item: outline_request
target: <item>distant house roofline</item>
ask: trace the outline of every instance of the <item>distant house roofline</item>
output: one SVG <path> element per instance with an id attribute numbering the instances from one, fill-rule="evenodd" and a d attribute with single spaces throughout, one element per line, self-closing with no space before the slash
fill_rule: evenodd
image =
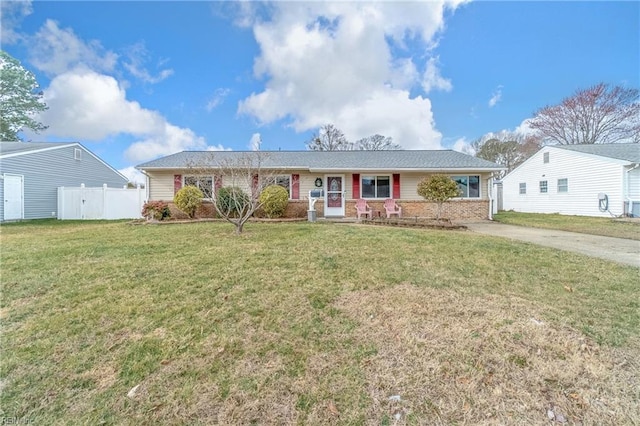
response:
<path id="1" fill-rule="evenodd" d="M 127 183 L 130 182 L 128 178 L 78 142 L 65 142 L 61 143 L 47 142 L 0 142 L 0 159 L 10 158 L 38 153 L 65 148 L 70 147 L 76 147 L 80 148 L 117 174 Z M 16 144 L 10 147 L 4 144 Z M 23 146 L 19 146 L 18 144 L 23 144 Z"/>
<path id="2" fill-rule="evenodd" d="M 489 161 L 451 150 L 389 150 L 385 151 L 259 151 L 263 156 L 262 169 L 307 170 L 311 172 L 326 172 L 349 171 L 358 172 L 371 171 L 390 172 L 394 171 L 417 172 L 455 172 L 484 171 L 488 172 L 504 170 L 504 167 Z M 195 168 L 217 168 L 221 166 L 220 162 L 238 160 L 247 155 L 257 154 L 257 151 L 183 151 L 138 165 L 137 169 L 145 171 L 176 170 Z"/>

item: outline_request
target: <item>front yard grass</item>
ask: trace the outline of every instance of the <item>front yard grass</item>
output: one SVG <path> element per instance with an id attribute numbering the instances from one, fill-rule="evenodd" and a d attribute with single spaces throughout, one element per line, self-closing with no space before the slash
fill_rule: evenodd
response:
<path id="1" fill-rule="evenodd" d="M 386 228 L 346 224 L 250 223 L 241 237 L 226 223 L 206 223 L 132 226 L 126 223 L 69 223 L 45 222 L 2 225 L 2 268 L 0 398 L 3 416 L 39 424 L 506 424 L 546 424 L 550 418 L 585 424 L 632 424 L 640 422 L 640 288 L 637 283 L 639 270 L 584 256 L 466 232 Z"/>
<path id="2" fill-rule="evenodd" d="M 494 216 L 494 220 L 502 223 L 516 225 L 558 230 L 605 236 L 630 239 L 636 240 L 640 240 L 640 220 L 627 220 L 616 218 L 608 218 L 551 214 L 527 213 L 508 211 L 502 211 Z"/>

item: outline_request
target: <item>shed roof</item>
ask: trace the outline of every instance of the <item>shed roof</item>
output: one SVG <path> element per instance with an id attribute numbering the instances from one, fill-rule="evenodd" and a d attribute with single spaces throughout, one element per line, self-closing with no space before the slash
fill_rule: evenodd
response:
<path id="1" fill-rule="evenodd" d="M 501 165 L 452 150 L 390 150 L 388 151 L 261 151 L 262 159 L 262 167 L 267 168 L 350 171 L 365 170 L 472 170 L 493 171 L 502 170 Z M 192 167 L 214 167 L 222 162 L 238 160 L 254 151 L 184 151 L 138 165 L 137 168 L 142 170 L 165 169 L 182 169 Z"/>
<path id="2" fill-rule="evenodd" d="M 640 144 L 632 143 L 613 143 L 609 144 L 591 144 L 569 145 L 554 145 L 554 147 L 567 150 L 584 153 L 633 162 L 636 163 L 640 163 Z"/>

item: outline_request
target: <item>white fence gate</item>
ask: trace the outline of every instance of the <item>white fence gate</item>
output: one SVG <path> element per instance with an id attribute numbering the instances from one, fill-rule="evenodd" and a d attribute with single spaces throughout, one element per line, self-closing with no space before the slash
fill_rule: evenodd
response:
<path id="1" fill-rule="evenodd" d="M 101 188 L 86 188 L 83 183 L 80 187 L 58 187 L 58 201 L 57 218 L 61 220 L 94 219 L 133 219 L 142 217 L 141 212 L 145 199 L 145 190 L 139 187 L 134 189 L 120 188 L 108 188 L 106 184 Z"/>

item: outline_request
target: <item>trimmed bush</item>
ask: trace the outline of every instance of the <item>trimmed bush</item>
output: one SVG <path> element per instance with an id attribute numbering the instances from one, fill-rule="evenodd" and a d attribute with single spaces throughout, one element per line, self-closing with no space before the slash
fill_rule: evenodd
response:
<path id="1" fill-rule="evenodd" d="M 437 204 L 437 220 L 440 220 L 443 203 L 448 201 L 450 199 L 460 196 L 460 191 L 456 182 L 447 175 L 435 174 L 421 180 L 418 184 L 417 189 L 417 193 L 424 198 Z"/>
<path id="2" fill-rule="evenodd" d="M 218 190 L 216 196 L 216 206 L 221 216 L 226 217 L 238 217 L 243 215 L 251 205 L 251 201 L 248 195 L 238 187 L 223 187 Z"/>
<path id="3" fill-rule="evenodd" d="M 262 207 L 268 218 L 278 218 L 283 216 L 289 201 L 289 196 L 287 190 L 283 187 L 279 185 L 268 185 L 261 193 L 259 199 Z"/>
<path id="4" fill-rule="evenodd" d="M 153 219 L 156 220 L 163 220 L 171 217 L 171 213 L 169 208 L 168 203 L 161 201 L 149 201 L 144 204 L 141 213 L 143 217 L 147 218 L 149 220 Z"/>
<path id="5" fill-rule="evenodd" d="M 202 191 L 196 187 L 188 185 L 184 187 L 177 192 L 174 197 L 174 202 L 175 206 L 191 218 L 195 217 L 195 213 L 200 206 L 201 206 L 204 195 Z"/>

